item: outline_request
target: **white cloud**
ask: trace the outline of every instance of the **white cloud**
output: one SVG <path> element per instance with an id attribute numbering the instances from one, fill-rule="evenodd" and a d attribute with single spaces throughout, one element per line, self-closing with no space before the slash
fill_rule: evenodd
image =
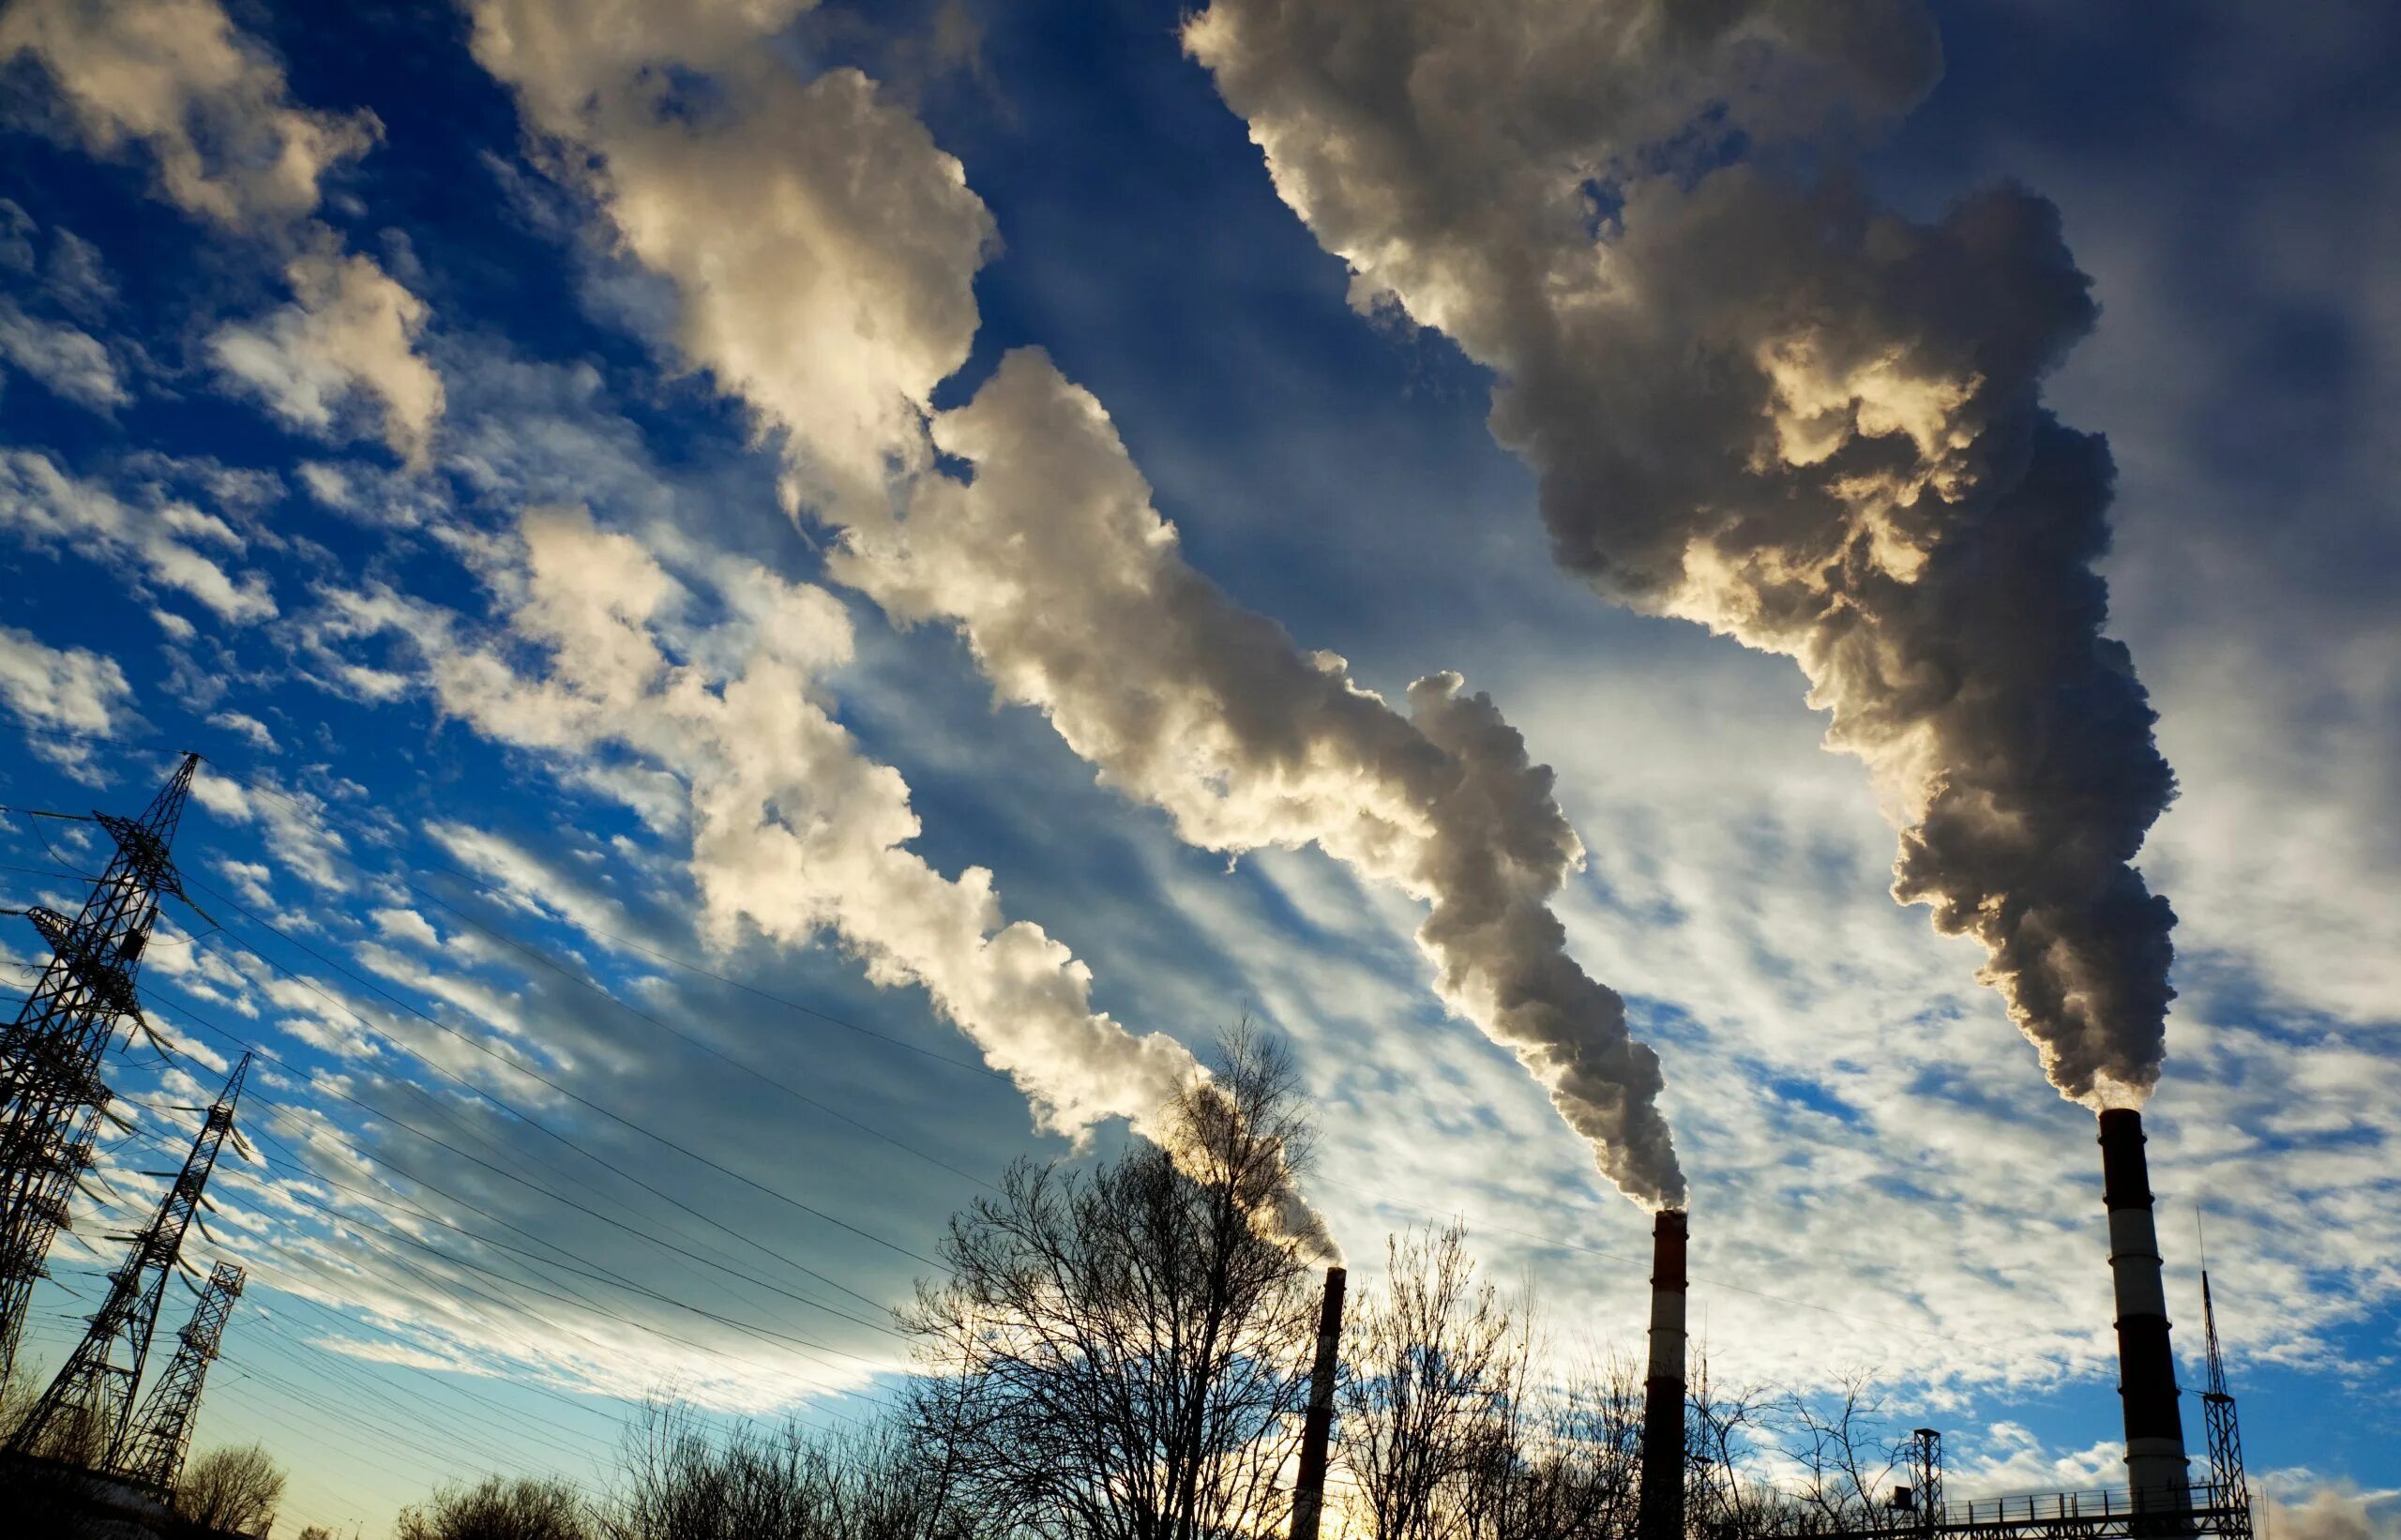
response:
<path id="1" fill-rule="evenodd" d="M 286 785 L 271 773 L 260 773 L 242 782 L 231 779 L 204 764 L 192 784 L 192 797 L 220 820 L 261 826 L 268 854 L 323 892 L 349 892 L 355 886 L 348 869 L 348 840 L 326 822 L 324 799 L 307 791 Z M 262 867 L 254 876 L 262 883 L 268 874 Z M 270 902 L 262 897 L 253 902 Z"/>
<path id="2" fill-rule="evenodd" d="M 408 942 L 430 949 L 439 947 L 441 937 L 420 913 L 406 907 L 379 907 L 370 911 L 370 916 L 379 931 L 390 938 Z"/>
<path id="3" fill-rule="evenodd" d="M 130 505 L 98 481 L 72 476 L 42 452 L 0 449 L 0 528 L 55 552 L 77 551 L 131 568 L 141 579 L 188 594 L 224 620 L 239 624 L 265 619 L 278 613 L 264 573 L 251 569 L 236 576 L 196 546 L 206 543 L 239 554 L 245 543 L 224 521 L 184 502 L 157 494 L 143 506 Z"/>
<path id="4" fill-rule="evenodd" d="M 280 747 L 268 728 L 255 717 L 245 713 L 231 711 L 218 711 L 206 718 L 208 724 L 235 734 L 259 750 L 268 753 L 280 753 Z"/>
<path id="5" fill-rule="evenodd" d="M 994 239 L 991 217 L 922 125 L 854 69 L 834 68 L 804 82 L 764 41 L 814 0 L 692 6 L 670 13 L 620 5 L 602 11 L 550 0 L 492 0 L 475 6 L 476 58 L 517 90 L 533 127 L 597 150 L 595 185 L 627 251 L 678 284 L 677 343 L 793 442 L 804 493 L 814 501 L 877 506 L 891 464 L 921 462 L 926 447 L 917 421 L 931 389 L 964 362 L 976 325 L 972 276 Z M 676 110 L 678 70 L 708 72 L 712 105 L 704 113 Z"/>
<path id="6" fill-rule="evenodd" d="M 99 6 L 70 0 L 19 0 L 0 15 L 0 63 L 27 55 L 38 60 L 57 87 L 77 136 L 93 154 L 113 155 L 139 143 L 154 157 L 162 195 L 188 211 L 232 227 L 306 215 L 319 204 L 325 174 L 371 146 L 380 129 L 370 114 L 342 115 L 308 111 L 292 102 L 281 68 L 256 42 L 237 31 L 217 0 L 125 0 Z"/>
<path id="7" fill-rule="evenodd" d="M 869 760 L 827 707 L 821 676 L 851 656 L 849 620 L 834 596 L 732 558 L 713 558 L 727 612 L 722 636 L 690 621 L 691 591 L 633 538 L 599 530 L 582 512 L 536 508 L 521 520 L 522 564 L 486 571 L 504 596 L 513 636 L 548 655 L 544 672 L 523 672 L 498 649 L 456 640 L 451 616 L 386 597 L 365 609 L 401 627 L 422 653 L 440 706 L 495 740 L 555 756 L 571 768 L 621 746 L 685 780 L 690 804 L 692 859 L 707 934 L 728 946 L 747 930 L 795 946 L 834 932 L 879 987 L 916 986 L 1026 1093 L 1041 1128 L 1075 1137 L 1113 1117 L 1156 1137 L 1167 1104 L 1204 1074 L 1188 1050 L 1166 1034 L 1135 1034 L 1091 1003 L 1091 972 L 1036 925 L 1005 917 L 989 871 L 974 868 L 948 879 L 910 848 L 921 830 L 899 775 Z M 491 1019 L 506 1005 L 412 970 L 387 953 L 377 965 Z M 506 848 L 451 830 L 444 839 L 490 869 Z M 728 674 L 670 657 L 736 661 Z M 1285 1215 L 1297 1228 L 1316 1223 L 1297 1208 Z"/>
<path id="8" fill-rule="evenodd" d="M 905 622 L 930 617 L 957 625 L 1005 699 L 1039 706 L 1111 783 L 1168 808 L 1188 838 L 1225 851 L 1312 840 L 1434 904 L 1423 936 L 1447 1001 L 1518 1053 L 1613 1178 L 1642 1202 L 1680 1202 L 1684 1183 L 1656 1105 L 1657 1060 L 1626 1034 L 1622 1003 L 1565 956 L 1548 901 L 1581 853 L 1507 721 L 1453 675 L 1429 675 L 1414 686 L 1407 717 L 1352 684 L 1339 658 L 1303 652 L 1273 623 L 1235 606 L 1184 562 L 1099 405 L 1033 352 L 1014 354 L 974 402 L 924 426 L 933 387 L 964 361 L 977 324 L 971 284 L 990 244 L 989 214 L 919 122 L 850 70 L 802 80 L 762 43 L 804 6 L 722 8 L 693 27 L 613 16 L 602 24 L 542 0 L 494 0 L 477 10 L 476 55 L 513 86 L 536 126 L 597 152 L 593 187 L 627 250 L 677 286 L 681 352 L 786 438 L 805 501 L 847 536 L 836 572 Z M 708 73 L 709 112 L 670 111 L 679 78 Z M 977 462 L 973 481 L 935 472 L 929 446 Z"/>
<path id="9" fill-rule="evenodd" d="M 366 396 L 380 403 L 383 437 L 396 454 L 411 464 L 423 464 L 445 400 L 442 381 L 415 349 L 428 314 L 426 305 L 365 256 L 312 252 L 295 259 L 287 269 L 294 301 L 254 322 L 223 325 L 209 340 L 209 349 L 219 369 L 264 403 L 277 419 L 328 439 L 351 436 L 343 430 L 344 404 Z"/>
<path id="10" fill-rule="evenodd" d="M 107 657 L 83 648 L 53 649 L 26 631 L 0 626 L 0 698 L 19 718 L 36 727 L 59 728 L 83 733 L 113 735 L 132 719 L 132 690 L 117 662 Z M 34 732 L 26 737 L 32 751 L 89 779 L 94 773 L 90 745 Z"/>
<path id="11" fill-rule="evenodd" d="M 2306 1470 L 2270 1472 L 2260 1481 L 2268 1495 L 2262 1532 L 2288 1540 L 2401 1540 L 2401 1489 L 2363 1489 L 2354 1482 L 2326 1481 Z"/>
<path id="12" fill-rule="evenodd" d="M 40 381 L 55 394 L 104 415 L 132 399 L 121 381 L 106 345 L 75 325 L 31 317 L 13 303 L 0 299 L 0 357 Z"/>

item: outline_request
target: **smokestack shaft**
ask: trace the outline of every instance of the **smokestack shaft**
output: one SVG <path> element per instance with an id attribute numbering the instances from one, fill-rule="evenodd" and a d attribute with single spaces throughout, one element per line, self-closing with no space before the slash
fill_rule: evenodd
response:
<path id="1" fill-rule="evenodd" d="M 1327 1269 L 1291 1517 L 1291 1540 L 1318 1540 L 1329 1459 L 1334 1400 L 1347 1274 L 1345 1268 L 1335 1266 Z"/>
<path id="2" fill-rule="evenodd" d="M 2099 1114 L 2121 1364 L 2121 1390 L 2130 1485 L 2142 1506 L 2182 1511 L 2188 1503 L 2188 1472 L 2174 1366 L 2140 1114 L 2134 1110 L 2108 1110 Z"/>
<path id="3" fill-rule="evenodd" d="M 1661 1211 L 1654 1224 L 1654 1259 L 1637 1540 L 1683 1540 L 1684 1525 L 1684 1372 L 1686 1354 L 1686 1284 L 1687 1215 L 1680 1211 Z"/>

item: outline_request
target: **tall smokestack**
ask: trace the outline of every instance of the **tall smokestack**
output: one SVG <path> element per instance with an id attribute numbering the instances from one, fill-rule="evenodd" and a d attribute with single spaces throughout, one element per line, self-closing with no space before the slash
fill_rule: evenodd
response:
<path id="1" fill-rule="evenodd" d="M 1686 1351 L 1686 1284 L 1687 1215 L 1680 1210 L 1662 1210 L 1654 1223 L 1654 1257 L 1638 1532 L 1638 1540 L 1683 1540 L 1684 1526 L 1684 1373 Z"/>
<path id="2" fill-rule="evenodd" d="M 1327 1270 L 1291 1517 L 1291 1540 L 1318 1540 L 1329 1457 L 1329 1446 L 1347 1272 L 1338 1265 Z"/>
<path id="3" fill-rule="evenodd" d="M 2188 1506 L 2187 1465 L 2150 1187 L 2140 1113 L 2129 1108 L 2099 1112 L 2099 1141 L 2102 1146 L 2121 1366 L 2121 1388 L 2130 1485 L 2140 1506 L 2178 1512 Z"/>

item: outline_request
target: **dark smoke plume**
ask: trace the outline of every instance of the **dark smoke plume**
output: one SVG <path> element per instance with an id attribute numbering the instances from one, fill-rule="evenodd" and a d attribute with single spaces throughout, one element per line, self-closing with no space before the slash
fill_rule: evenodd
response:
<path id="1" fill-rule="evenodd" d="M 2156 1082 L 2163 1055 L 2172 913 L 2130 864 L 2175 789 L 2125 647 L 2104 635 L 2110 462 L 2103 441 L 2061 426 L 2040 404 L 2041 383 L 2096 314 L 2048 202 L 2014 186 L 1978 192 L 1929 224 L 1880 209 L 1839 168 L 1845 141 L 1912 106 L 1940 72 L 1931 24 L 1902 0 L 1482 5 L 1471 0 L 1217 0 L 1187 26 L 1186 42 L 1250 127 L 1285 200 L 1352 270 L 1355 304 L 1398 308 L 1496 371 L 1492 430 L 1535 467 L 1556 556 L 1614 600 L 1694 621 L 1801 663 L 1835 745 L 1868 762 L 1901 836 L 1894 893 L 1987 947 L 1986 970 L 2063 1094 L 2096 1105 L 2139 1098 Z"/>

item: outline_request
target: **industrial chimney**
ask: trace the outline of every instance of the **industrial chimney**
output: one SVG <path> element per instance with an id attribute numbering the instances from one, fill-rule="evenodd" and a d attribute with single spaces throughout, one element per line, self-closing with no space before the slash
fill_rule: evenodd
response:
<path id="1" fill-rule="evenodd" d="M 1683 1211 L 1661 1211 L 1654 1223 L 1654 1256 L 1638 1531 L 1638 1540 L 1683 1540 L 1684 1521 L 1686 1301 L 1687 1215 Z"/>
<path id="2" fill-rule="evenodd" d="M 2189 1504 L 2187 1464 L 2146 1159 L 2140 1112 L 2130 1109 L 2112 1109 L 2099 1113 L 2121 1368 L 2121 1386 L 2129 1482 L 2139 1508 L 2182 1513 Z"/>
<path id="3" fill-rule="evenodd" d="M 1329 1459 L 1330 1437 L 1347 1274 L 1343 1267 L 1327 1268 L 1308 1402 L 1306 1409 L 1298 1477 L 1294 1492 L 1290 1540 L 1318 1540 Z"/>

